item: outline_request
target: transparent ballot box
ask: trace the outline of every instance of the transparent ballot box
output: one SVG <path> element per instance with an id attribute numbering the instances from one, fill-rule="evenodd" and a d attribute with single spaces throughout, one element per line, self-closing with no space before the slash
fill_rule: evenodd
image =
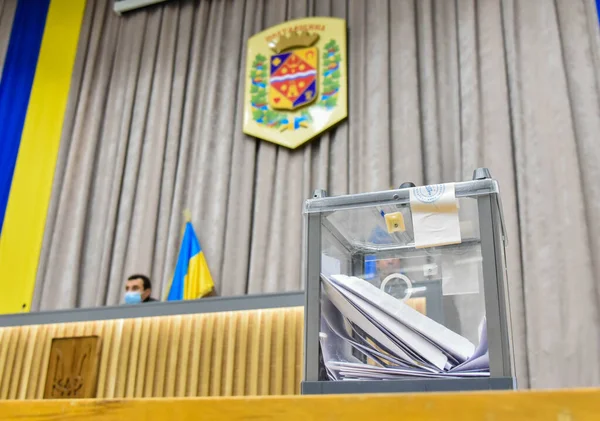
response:
<path id="1" fill-rule="evenodd" d="M 506 242 L 498 186 L 486 169 L 476 169 L 472 181 L 403 188 L 387 191 L 332 197 L 320 189 L 305 204 L 305 273 L 306 281 L 304 378 L 301 389 L 303 394 L 504 389 L 515 388 L 504 252 Z"/>

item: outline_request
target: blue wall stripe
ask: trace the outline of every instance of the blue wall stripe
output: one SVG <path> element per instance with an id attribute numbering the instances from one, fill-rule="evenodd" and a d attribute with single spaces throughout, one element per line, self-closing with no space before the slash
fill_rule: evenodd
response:
<path id="1" fill-rule="evenodd" d="M 2 228 L 25 119 L 34 78 L 50 0 L 19 0 L 15 14 L 0 84 L 0 233 Z"/>

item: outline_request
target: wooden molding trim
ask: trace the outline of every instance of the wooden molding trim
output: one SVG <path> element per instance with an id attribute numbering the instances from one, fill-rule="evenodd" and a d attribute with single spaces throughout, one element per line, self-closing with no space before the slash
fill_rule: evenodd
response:
<path id="1" fill-rule="evenodd" d="M 371 420 L 383 421 L 404 419 L 414 421 L 479 421 L 483 420 L 506 421 L 596 421 L 599 415 L 600 389 L 583 390 L 495 392 L 437 394 L 361 395 L 224 398 L 147 399 L 115 400 L 0 401 L 0 420 L 45 421 L 61 419 L 72 421 L 146 420 L 151 421 L 195 421 L 199 419 L 214 420 L 271 420 L 304 421 L 325 419 L 330 420 L 360 421 Z"/>

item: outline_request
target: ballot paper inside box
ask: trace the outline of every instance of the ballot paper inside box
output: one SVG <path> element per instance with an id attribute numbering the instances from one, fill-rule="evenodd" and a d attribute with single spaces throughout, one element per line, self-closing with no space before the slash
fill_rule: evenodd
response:
<path id="1" fill-rule="evenodd" d="M 510 316 L 504 254 L 506 243 L 498 185 L 486 169 L 477 169 L 471 181 L 412 187 L 387 191 L 331 197 L 320 189 L 305 204 L 305 271 L 306 281 L 304 377 L 302 388 L 303 394 L 338 393 L 507 389 L 516 387 L 511 341 Z"/>

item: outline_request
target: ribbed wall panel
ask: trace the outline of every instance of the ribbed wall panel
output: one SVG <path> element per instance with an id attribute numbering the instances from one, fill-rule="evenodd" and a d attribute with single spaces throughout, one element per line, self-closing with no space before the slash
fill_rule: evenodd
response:
<path id="1" fill-rule="evenodd" d="M 52 338 L 97 335 L 101 338 L 101 351 L 97 393 L 98 398 L 213 396 L 252 395 L 287 395 L 300 393 L 303 334 L 303 307 L 273 309 L 115 320 L 0 328 L 0 399 L 42 399 Z"/>

